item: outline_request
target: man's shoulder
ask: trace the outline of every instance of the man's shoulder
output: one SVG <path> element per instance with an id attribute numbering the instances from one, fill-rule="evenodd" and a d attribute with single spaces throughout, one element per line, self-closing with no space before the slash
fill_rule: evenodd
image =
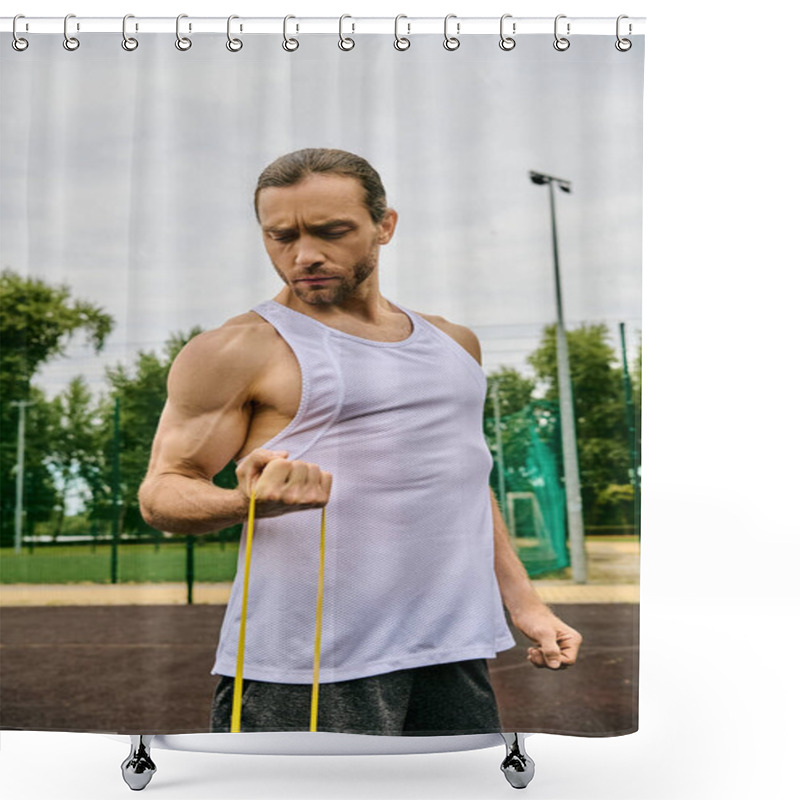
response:
<path id="1" fill-rule="evenodd" d="M 262 343 L 278 337 L 276 330 L 270 323 L 254 311 L 249 311 L 230 318 L 218 327 L 204 332 L 197 336 L 188 343 L 187 347 L 192 346 L 199 350 L 210 351 L 207 355 L 233 348 L 238 349 L 255 342 Z"/>
<path id="2" fill-rule="evenodd" d="M 218 327 L 199 334 L 190 340 L 180 352 L 173 366 L 173 371 L 176 375 L 189 374 L 196 377 L 207 375 L 215 382 L 233 378 L 246 380 L 252 372 L 260 369 L 269 358 L 279 337 L 273 326 L 254 312 L 246 312 L 230 319 Z"/>
<path id="3" fill-rule="evenodd" d="M 479 340 L 472 330 L 465 326 L 454 323 L 439 315 L 433 315 L 416 312 L 422 318 L 440 330 L 448 335 L 457 342 L 480 363 L 481 361 L 481 352 Z"/>

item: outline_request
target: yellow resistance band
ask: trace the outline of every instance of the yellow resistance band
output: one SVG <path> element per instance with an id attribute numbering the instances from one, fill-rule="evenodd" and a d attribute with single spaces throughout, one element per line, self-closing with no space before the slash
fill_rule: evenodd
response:
<path id="1" fill-rule="evenodd" d="M 319 682 L 323 605 L 324 583 L 325 543 L 325 507 L 323 507 L 321 517 L 320 545 L 319 554 L 319 570 L 316 615 L 312 693 L 310 719 L 310 732 L 317 732 L 317 720 L 319 693 Z"/>
<path id="2" fill-rule="evenodd" d="M 255 513 L 255 492 L 250 497 L 247 526 L 242 605 L 233 698 L 231 725 L 231 733 L 241 732 L 241 717 L 243 682 L 243 672 L 247 614 L 247 608 L 252 547 Z"/>
<path id="3" fill-rule="evenodd" d="M 230 729 L 232 733 L 241 732 L 241 718 L 243 683 L 243 675 L 249 581 L 255 514 L 255 492 L 250 497 L 248 515 L 243 586 L 242 606 L 232 709 L 231 725 Z M 317 597 L 313 676 L 310 725 L 310 732 L 316 732 L 318 708 L 323 598 L 324 586 L 325 534 L 325 509 L 323 506 L 321 522 L 318 591 Z"/>

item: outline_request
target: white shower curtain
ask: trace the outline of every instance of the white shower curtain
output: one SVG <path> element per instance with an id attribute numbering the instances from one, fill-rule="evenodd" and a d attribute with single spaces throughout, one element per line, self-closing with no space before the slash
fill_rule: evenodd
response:
<path id="1" fill-rule="evenodd" d="M 543 598 L 585 639 L 577 665 L 555 674 L 535 670 L 525 659 L 525 636 L 489 666 L 504 729 L 613 736 L 637 730 L 638 536 L 643 36 L 626 53 L 617 49 L 610 35 L 574 37 L 568 50 L 555 50 L 552 35 L 527 35 L 506 53 L 495 35 L 469 36 L 451 53 L 436 35 L 412 36 L 408 51 L 394 49 L 391 35 L 355 34 L 352 51 L 338 49 L 336 34 L 299 36 L 299 49 L 287 53 L 280 35 L 241 35 L 243 48 L 230 53 L 223 33 L 192 35 L 192 48 L 180 52 L 171 33 L 141 35 L 138 49 L 127 53 L 116 34 L 80 33 L 78 50 L 66 51 L 61 34 L 33 35 L 25 52 L 2 46 L 2 149 L 3 387 L 2 519 L 4 624 L 2 727 L 11 729 L 203 732 L 214 681 L 209 672 L 236 558 L 238 533 L 199 543 L 150 529 L 139 514 L 136 496 L 164 395 L 166 371 L 179 346 L 198 329 L 212 329 L 277 293 L 282 285 L 266 257 L 253 208 L 254 183 L 264 166 L 283 153 L 309 147 L 342 149 L 361 155 L 378 169 L 399 220 L 397 234 L 380 259 L 382 293 L 399 305 L 469 326 L 481 341 L 484 371 L 497 394 L 486 403 L 484 433 L 496 463 L 492 477 L 519 555 Z M 555 240 L 574 391 L 587 575 L 580 576 L 565 479 L 557 382 Z"/>

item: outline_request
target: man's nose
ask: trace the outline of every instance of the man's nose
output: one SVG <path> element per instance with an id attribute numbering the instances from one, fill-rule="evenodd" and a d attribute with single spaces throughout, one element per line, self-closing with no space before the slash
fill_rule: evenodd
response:
<path id="1" fill-rule="evenodd" d="M 295 244 L 295 265 L 302 267 L 306 267 L 325 261 L 325 256 L 321 249 L 319 240 L 315 237 L 307 235 L 300 235 Z"/>

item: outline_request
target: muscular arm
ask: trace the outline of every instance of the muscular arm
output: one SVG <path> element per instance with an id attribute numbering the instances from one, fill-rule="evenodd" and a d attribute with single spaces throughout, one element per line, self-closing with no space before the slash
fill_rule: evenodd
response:
<path id="1" fill-rule="evenodd" d="M 148 472 L 139 492 L 141 513 L 148 524 L 158 529 L 200 535 L 246 520 L 250 491 L 257 491 L 256 515 L 261 518 L 325 505 L 330 491 L 330 476 L 314 465 L 289 461 L 285 452 L 276 453 L 256 448 L 242 459 L 237 469 L 238 486 L 233 489 L 220 488 L 213 483 L 213 476 L 246 447 L 251 422 L 254 379 L 265 367 L 263 349 L 254 345 L 247 330 L 223 327 L 194 338 L 176 358 L 168 378 L 168 397 L 154 440 Z"/>
<path id="2" fill-rule="evenodd" d="M 490 491 L 491 497 L 494 534 L 495 570 L 503 601 L 515 625 L 517 617 L 529 609 L 545 609 L 546 605 L 536 591 L 527 574 L 526 570 L 513 546 L 494 493 Z"/>
<path id="3" fill-rule="evenodd" d="M 495 572 L 503 601 L 511 617 L 512 623 L 534 643 L 528 650 L 528 659 L 534 666 L 558 669 L 575 664 L 582 639 L 581 635 L 563 622 L 550 610 L 537 593 L 513 547 L 496 499 L 493 492 L 491 496 L 494 530 L 495 558 Z"/>
<path id="4" fill-rule="evenodd" d="M 204 334 L 192 340 L 176 358 L 168 378 L 168 398 L 154 439 L 149 469 L 139 492 L 140 508 L 145 521 L 154 528 L 180 533 L 206 533 L 242 521 L 247 514 L 247 497 L 238 489 L 223 489 L 213 484 L 212 479 L 243 447 L 249 421 L 248 398 L 248 360 L 235 352 L 236 332 L 221 330 Z"/>

